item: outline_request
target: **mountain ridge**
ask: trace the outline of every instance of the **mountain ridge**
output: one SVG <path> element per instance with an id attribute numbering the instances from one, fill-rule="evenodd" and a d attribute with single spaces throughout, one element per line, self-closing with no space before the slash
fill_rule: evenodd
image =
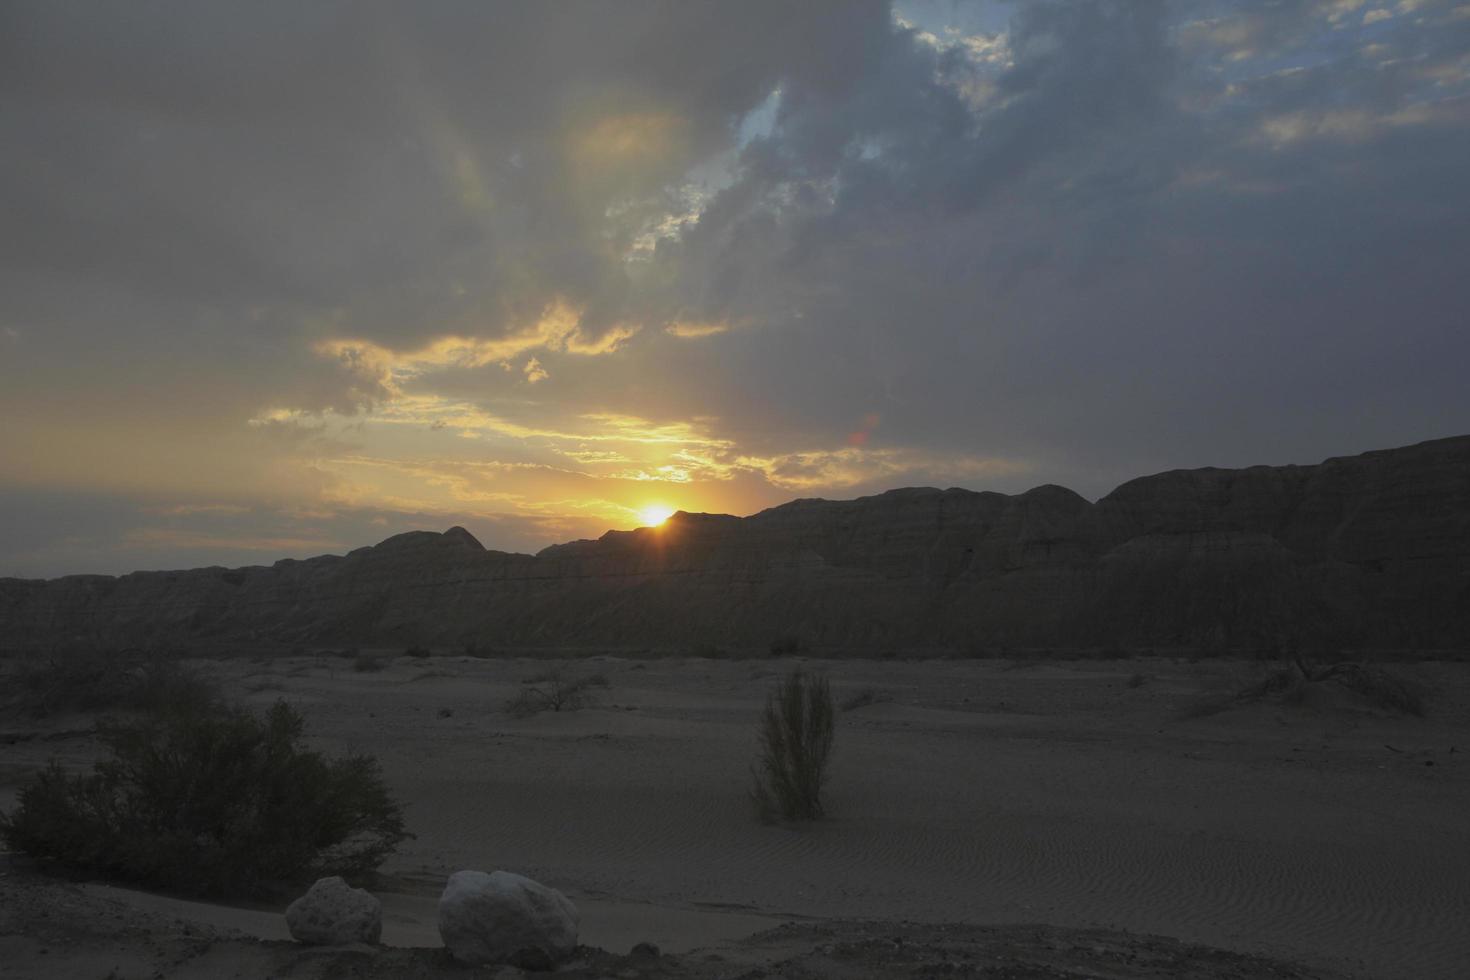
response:
<path id="1" fill-rule="evenodd" d="M 756 648 L 794 639 L 812 648 L 1150 647 L 1207 651 L 1304 648 L 1470 649 L 1470 435 L 1302 465 L 1176 469 L 1128 480 L 1095 503 L 1052 483 L 1017 494 L 913 486 L 844 501 L 802 498 L 746 516 L 679 512 L 663 524 L 549 546 L 533 555 L 487 550 L 466 528 L 406 532 L 345 553 L 253 566 L 0 582 L 0 644 L 282 644 L 656 647 L 709 644 Z"/>

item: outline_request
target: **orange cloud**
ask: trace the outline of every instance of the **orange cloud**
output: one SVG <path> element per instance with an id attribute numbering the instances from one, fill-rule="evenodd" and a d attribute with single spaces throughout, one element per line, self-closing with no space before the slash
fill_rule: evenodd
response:
<path id="1" fill-rule="evenodd" d="M 364 388 L 385 398 L 394 399 L 402 396 L 401 381 L 450 368 L 472 368 L 498 363 L 538 350 L 592 356 L 612 353 L 638 332 L 636 325 L 618 324 L 596 336 L 586 334 L 582 328 L 582 311 L 563 300 L 548 305 L 537 320 L 497 337 L 471 337 L 454 334 L 444 334 L 415 349 L 396 350 L 372 341 L 348 337 L 330 338 L 313 346 L 317 354 L 338 359 L 352 376 L 361 380 Z M 537 368 L 526 367 L 527 378 L 534 381 L 547 376 L 538 359 L 532 358 Z"/>
<path id="2" fill-rule="evenodd" d="M 665 325 L 665 332 L 682 339 L 690 339 L 707 337 L 727 332 L 730 328 L 728 323 L 716 321 L 671 321 Z"/>

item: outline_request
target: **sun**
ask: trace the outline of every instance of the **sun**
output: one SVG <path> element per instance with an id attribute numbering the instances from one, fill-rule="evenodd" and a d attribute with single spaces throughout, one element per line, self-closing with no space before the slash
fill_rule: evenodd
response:
<path id="1" fill-rule="evenodd" d="M 641 507 L 637 512 L 643 525 L 653 527 L 661 524 L 675 513 L 675 509 L 663 504 L 651 504 Z"/>

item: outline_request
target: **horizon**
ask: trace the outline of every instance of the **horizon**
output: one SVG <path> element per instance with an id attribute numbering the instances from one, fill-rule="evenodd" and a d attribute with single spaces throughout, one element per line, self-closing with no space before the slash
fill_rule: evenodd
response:
<path id="1" fill-rule="evenodd" d="M 859 496 L 842 498 L 812 497 L 794 497 L 760 510 L 744 514 L 679 509 L 667 513 L 658 520 L 628 528 L 610 528 L 590 537 L 553 541 L 533 551 L 510 551 L 485 545 L 472 529 L 462 524 L 452 524 L 442 530 L 431 527 L 409 527 L 398 530 L 367 543 L 339 545 L 338 550 L 301 555 L 283 555 L 269 561 L 226 566 L 215 563 L 185 567 L 136 568 L 113 572 L 69 572 L 48 576 L 12 576 L 0 574 L 0 579 L 15 578 L 42 580 L 92 575 L 119 577 L 138 572 L 174 572 L 213 567 L 268 567 L 280 561 L 294 560 L 300 561 L 323 557 L 341 557 L 361 549 L 375 547 L 404 534 L 423 533 L 446 535 L 456 530 L 465 531 L 482 549 L 523 557 L 538 557 L 549 548 L 600 540 L 610 534 L 654 530 L 679 517 L 727 517 L 744 520 L 796 503 L 809 502 L 839 503 L 851 502 L 908 490 L 925 490 L 941 493 L 956 491 L 977 494 L 1001 492 L 964 487 L 903 486 L 883 489 Z M 1021 496 L 1047 486 L 1056 486 L 1078 495 L 1090 505 L 1095 505 L 1121 487 L 1135 481 L 1174 472 L 1187 472 L 1191 470 L 1246 469 L 1251 467 L 1206 467 L 1172 468 L 1135 476 L 1121 482 L 1106 493 L 1092 498 L 1059 484 L 1043 483 L 1004 496 Z M 1333 460 L 1409 448 L 1430 443 L 1470 438 L 1470 433 L 1423 440 L 1401 446 L 1367 449 L 1357 453 L 1326 457 L 1313 463 L 1250 464 L 1254 466 L 1315 466 Z"/>
<path id="2" fill-rule="evenodd" d="M 213 566 L 333 552 L 413 528 L 463 525 L 490 549 L 519 553 L 644 525 L 674 510 L 749 515 L 796 498 L 851 499 L 902 486 L 952 486 L 1007 493 L 1055 483 L 1094 501 L 1129 478 L 1173 469 L 1299 464 L 1469 432 L 1470 294 L 1470 8 L 1458 0 L 1314 0 L 1275 6 L 1232 0 L 824 0 L 810 3 L 486 5 L 458 8 L 60 5 L 25 1 L 7 5 L 0 82 L 0 205 L 11 216 L 0 264 L 0 576 L 30 578 Z"/>

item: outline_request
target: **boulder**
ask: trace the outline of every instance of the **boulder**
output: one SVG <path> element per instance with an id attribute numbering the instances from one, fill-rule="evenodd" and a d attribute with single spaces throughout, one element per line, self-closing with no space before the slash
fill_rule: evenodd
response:
<path id="1" fill-rule="evenodd" d="M 439 930 L 445 946 L 456 960 L 469 965 L 506 964 L 549 966 L 567 957 L 576 948 L 579 916 L 576 908 L 561 892 L 511 872 L 458 871 L 450 877 L 439 902 Z"/>
<path id="2" fill-rule="evenodd" d="M 356 943 L 377 944 L 381 936 L 382 918 L 381 902 L 365 890 L 350 887 L 340 876 L 318 879 L 309 890 L 288 907 L 285 914 L 288 927 L 293 937 L 300 942 L 312 945 L 342 945 Z"/>

